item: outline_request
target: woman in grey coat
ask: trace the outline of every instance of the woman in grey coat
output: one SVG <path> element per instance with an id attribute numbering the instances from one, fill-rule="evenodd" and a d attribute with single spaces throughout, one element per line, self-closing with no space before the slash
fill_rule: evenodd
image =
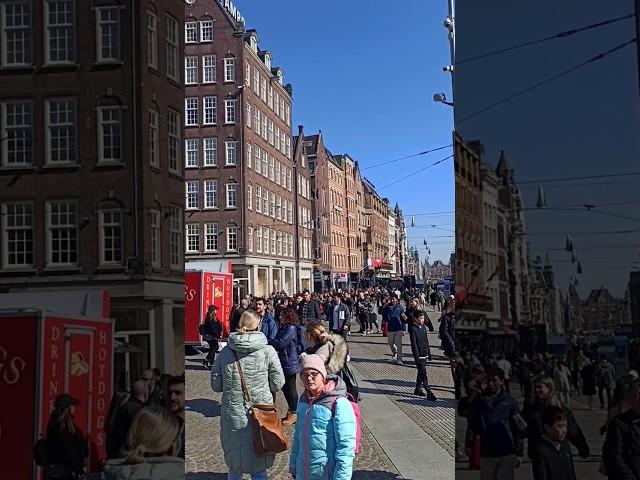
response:
<path id="1" fill-rule="evenodd" d="M 272 466 L 276 455 L 256 455 L 253 446 L 253 433 L 248 421 L 248 406 L 244 400 L 239 373 L 235 364 L 235 351 L 240 361 L 251 400 L 254 404 L 269 404 L 273 402 L 273 396 L 286 382 L 277 353 L 267 342 L 265 335 L 260 331 L 260 318 L 254 311 L 246 311 L 241 316 L 237 333 L 232 333 L 229 337 L 228 344 L 216 358 L 211 375 L 211 387 L 216 392 L 222 392 L 221 419 L 221 430 L 220 435 L 225 461 L 229 471 L 227 480 L 241 480 L 243 473 L 251 474 L 252 480 L 267 480 L 266 470 Z"/>

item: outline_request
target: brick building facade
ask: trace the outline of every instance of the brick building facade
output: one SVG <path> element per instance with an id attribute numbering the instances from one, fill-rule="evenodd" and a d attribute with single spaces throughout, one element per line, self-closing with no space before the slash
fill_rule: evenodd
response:
<path id="1" fill-rule="evenodd" d="M 39 2 L 15 1 L 0 4 L 3 46 L 0 61 L 0 104 L 2 112 L 0 173 L 1 240 L 0 287 L 4 292 L 109 289 L 116 339 L 138 347 L 139 353 L 115 353 L 116 382 L 124 388 L 147 367 L 157 367 L 170 374 L 183 371 L 183 237 L 184 185 L 182 155 L 184 86 L 182 59 L 183 4 L 150 2 L 78 2 L 63 0 Z"/>

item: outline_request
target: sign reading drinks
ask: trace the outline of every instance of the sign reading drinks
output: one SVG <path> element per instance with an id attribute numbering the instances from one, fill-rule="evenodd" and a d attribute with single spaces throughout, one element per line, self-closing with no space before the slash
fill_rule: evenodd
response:
<path id="1" fill-rule="evenodd" d="M 242 16 L 240 12 L 233 3 L 232 1 L 228 0 L 218 0 L 219 4 L 239 23 L 245 24 L 245 20 L 243 16 Z"/>

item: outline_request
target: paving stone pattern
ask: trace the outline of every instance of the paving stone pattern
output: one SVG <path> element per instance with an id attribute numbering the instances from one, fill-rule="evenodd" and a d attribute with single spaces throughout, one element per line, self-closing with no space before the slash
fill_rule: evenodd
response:
<path id="1" fill-rule="evenodd" d="M 225 480 L 227 470 L 223 458 L 219 436 L 220 422 L 220 404 L 221 394 L 212 392 L 210 385 L 210 373 L 201 364 L 201 357 L 187 357 L 186 364 L 186 480 Z M 389 480 L 399 478 L 396 470 L 367 428 L 363 421 L 362 448 L 355 461 L 353 480 Z M 270 480 L 281 480 L 288 479 L 288 452 L 277 456 L 273 468 L 268 472 Z M 280 392 L 277 398 L 280 413 L 284 416 L 286 412 L 286 403 L 283 396 Z M 286 431 L 291 438 L 293 427 L 289 427 Z M 302 386 L 298 384 L 299 392 L 303 391 Z"/>

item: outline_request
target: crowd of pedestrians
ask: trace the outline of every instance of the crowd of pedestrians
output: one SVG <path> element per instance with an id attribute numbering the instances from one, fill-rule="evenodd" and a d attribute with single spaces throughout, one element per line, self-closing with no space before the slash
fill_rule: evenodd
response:
<path id="1" fill-rule="evenodd" d="M 509 480 L 515 478 L 515 470 L 521 466 L 524 454 L 529 458 L 534 480 L 562 479 L 577 480 L 573 454 L 585 459 L 591 458 L 594 445 L 590 445 L 572 409 L 572 397 L 583 396 L 589 409 L 595 408 L 594 397 L 598 393 L 600 409 L 607 409 L 607 419 L 598 431 L 603 437 L 599 473 L 613 480 L 640 480 L 640 383 L 635 369 L 619 372 L 605 355 L 595 356 L 598 350 L 590 346 L 574 346 L 567 355 L 559 357 L 546 353 L 536 354 L 531 358 L 525 354 L 511 357 L 500 354 L 483 354 L 476 351 L 463 351 L 457 357 L 457 378 L 464 388 L 464 394 L 459 397 L 458 414 L 468 420 L 464 443 L 466 452 L 456 443 L 456 460 L 462 460 L 466 453 L 471 468 L 480 468 L 482 480 Z M 509 386 L 512 375 L 516 377 L 520 387 L 518 391 Z"/>
<path id="2" fill-rule="evenodd" d="M 107 460 L 101 477 L 105 480 L 141 480 L 155 478 L 166 480 L 182 480 L 184 476 L 185 438 L 185 384 L 184 375 L 174 376 L 163 374 L 157 369 L 148 369 L 143 371 L 139 379 L 133 382 L 130 391 L 116 393 L 112 399 L 105 427 Z M 75 421 L 75 411 L 81 401 L 66 393 L 59 396 L 54 403 L 54 409 L 50 416 L 46 434 L 36 445 L 34 451 L 36 463 L 44 468 L 44 480 L 80 480 L 85 477 L 88 470 L 90 447 L 88 438 Z"/>
<path id="3" fill-rule="evenodd" d="M 203 364 L 211 369 L 211 386 L 214 392 L 222 392 L 220 437 L 229 480 L 236 480 L 249 473 L 253 480 L 265 480 L 277 454 L 283 451 L 282 444 L 265 440 L 264 435 L 277 439 L 285 436 L 283 426 L 293 426 L 293 433 L 284 449 L 289 449 L 289 471 L 292 478 L 311 480 L 347 480 L 351 478 L 354 458 L 359 450 L 360 436 L 359 392 L 356 378 L 350 368 L 349 339 L 351 335 L 387 335 L 393 362 L 403 366 L 402 338 L 408 333 L 417 372 L 415 395 L 436 401 L 428 380 L 428 364 L 432 359 L 428 336 L 435 328 L 425 311 L 430 305 L 430 293 L 417 290 L 391 291 L 380 288 L 371 288 L 313 294 L 307 290 L 291 298 L 281 292 L 265 297 L 246 296 L 234 308 L 228 320 L 232 330 L 222 351 L 208 354 Z M 431 307 L 432 311 L 443 310 L 439 331 L 449 357 L 454 359 L 452 349 L 455 326 L 454 302 L 451 298 L 438 302 L 440 296 L 435 294 Z M 200 331 L 216 337 L 204 339 L 217 351 L 222 329 L 214 308 L 208 312 Z M 279 391 L 283 393 L 287 406 L 287 414 L 272 424 L 255 420 L 264 412 L 276 411 L 276 396 Z M 298 380 L 304 390 L 298 394 Z M 264 446 L 256 452 L 258 443 Z"/>

